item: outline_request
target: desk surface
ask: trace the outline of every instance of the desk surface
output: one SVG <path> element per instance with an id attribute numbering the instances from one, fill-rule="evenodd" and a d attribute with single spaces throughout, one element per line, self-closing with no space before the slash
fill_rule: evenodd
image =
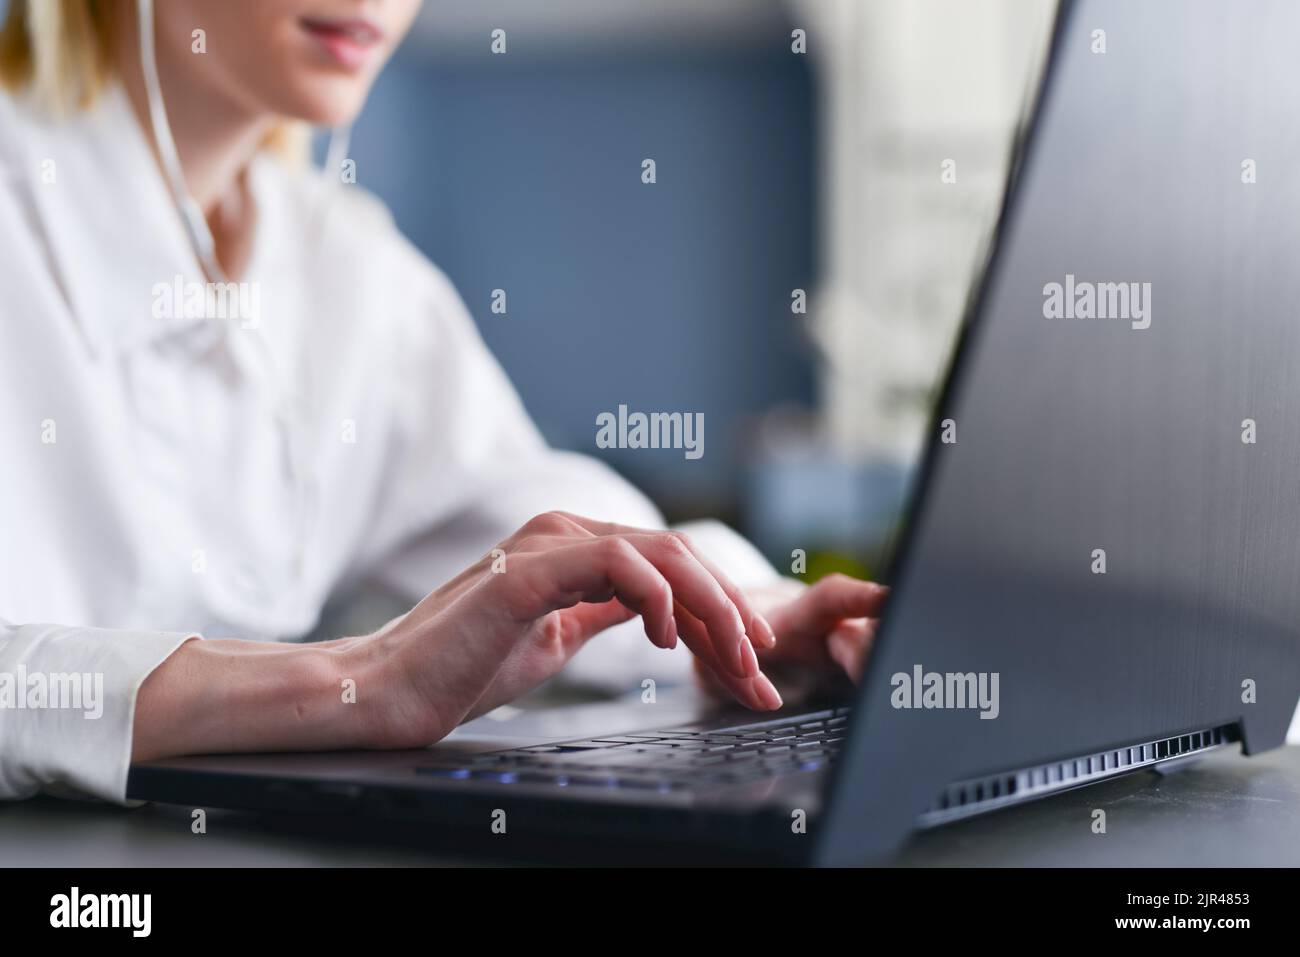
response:
<path id="1" fill-rule="evenodd" d="M 931 831 L 914 837 L 896 862 L 906 866 L 943 865 L 1300 866 L 1300 747 L 1292 746 L 1247 759 L 1235 753 L 1220 753 L 1168 776 L 1147 771 Z M 189 809 L 157 805 L 130 810 L 44 798 L 0 807 L 0 866 L 274 866 L 427 865 L 476 863 L 462 854 L 354 838 L 338 840 L 289 831 L 247 814 L 209 811 L 206 835 L 191 834 Z M 1092 833 L 1094 808 L 1106 810 L 1106 834 Z"/>

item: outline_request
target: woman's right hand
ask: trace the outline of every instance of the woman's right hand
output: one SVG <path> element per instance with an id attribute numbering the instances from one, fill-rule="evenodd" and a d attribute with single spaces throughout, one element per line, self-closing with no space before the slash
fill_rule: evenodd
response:
<path id="1" fill-rule="evenodd" d="M 473 566 L 373 634 L 303 645 L 224 639 L 186 642 L 152 672 L 139 689 L 134 712 L 133 757 L 137 761 L 197 753 L 419 747 L 438 741 L 461 723 L 522 695 L 559 671 L 587 640 L 613 625 L 641 614 L 649 641 L 662 648 L 674 648 L 680 638 L 723 687 L 741 703 L 760 711 L 779 708 L 781 697 L 759 667 L 755 646 L 769 651 L 776 644 L 772 629 L 744 595 L 680 533 L 610 525 L 563 512 L 536 516 Z"/>
<path id="2" fill-rule="evenodd" d="M 680 636 L 702 665 L 742 704 L 762 711 L 780 707 L 781 697 L 759 668 L 755 646 L 767 650 L 776 645 L 772 629 L 743 594 L 680 533 L 615 526 L 566 513 L 554 512 L 536 516 L 477 563 L 373 635 L 347 641 L 346 653 L 357 665 L 357 696 L 372 701 L 364 713 L 373 724 L 367 736 L 374 747 L 421 746 L 440 739 L 461 723 L 518 697 L 557 673 L 586 641 L 613 625 L 641 614 L 647 638 L 662 649 L 674 648 Z"/>

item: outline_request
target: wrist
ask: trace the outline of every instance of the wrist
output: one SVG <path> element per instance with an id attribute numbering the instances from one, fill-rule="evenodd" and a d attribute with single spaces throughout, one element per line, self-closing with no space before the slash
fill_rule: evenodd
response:
<path id="1" fill-rule="evenodd" d="M 354 743 L 348 746 L 385 749 L 422 747 L 446 734 L 455 725 L 443 726 L 439 723 L 438 692 L 434 689 L 419 686 L 406 666 L 407 652 L 414 652 L 420 660 L 428 661 L 429 651 L 413 645 L 400 629 L 392 624 L 367 637 L 342 639 L 338 642 L 334 667 L 341 683 L 355 702 L 344 709 L 350 725 L 347 731 Z"/>
<path id="2" fill-rule="evenodd" d="M 351 670 L 347 647 L 322 648 L 309 645 L 283 645 L 230 639 L 193 641 L 183 644 L 146 679 L 137 694 L 133 740 L 133 759 L 146 760 L 181 754 L 286 750 L 310 750 L 364 746 L 365 721 L 360 713 L 361 690 L 349 697 L 345 680 Z"/>

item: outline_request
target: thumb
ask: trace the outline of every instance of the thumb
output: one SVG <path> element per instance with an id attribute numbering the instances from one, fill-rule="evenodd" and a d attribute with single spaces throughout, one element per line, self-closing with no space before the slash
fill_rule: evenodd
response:
<path id="1" fill-rule="evenodd" d="M 576 652 L 581 645 L 602 631 L 636 617 L 638 613 L 623 605 L 616 598 L 602 603 L 581 603 L 561 612 L 569 621 L 569 627 L 565 629 L 566 642 L 572 642 L 571 651 Z"/>

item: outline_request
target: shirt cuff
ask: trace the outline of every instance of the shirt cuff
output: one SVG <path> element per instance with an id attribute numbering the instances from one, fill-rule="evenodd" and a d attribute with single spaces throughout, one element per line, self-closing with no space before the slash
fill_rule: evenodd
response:
<path id="1" fill-rule="evenodd" d="M 179 646 L 197 635 L 189 633 L 100 629 L 41 624 L 7 625 L 0 621 L 0 798 L 23 798 L 41 791 L 95 796 L 111 802 L 126 804 L 126 788 L 132 750 L 135 703 L 140 684 Z"/>

